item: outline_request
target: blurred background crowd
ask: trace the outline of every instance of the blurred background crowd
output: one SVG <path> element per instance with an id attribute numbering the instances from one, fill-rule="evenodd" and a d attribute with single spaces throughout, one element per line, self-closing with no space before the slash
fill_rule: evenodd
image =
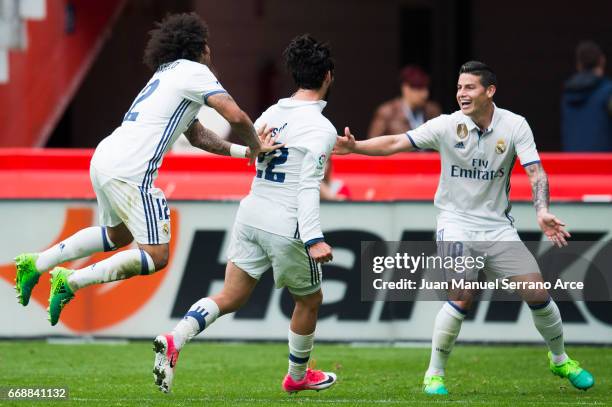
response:
<path id="1" fill-rule="evenodd" d="M 222 83 L 253 119 L 279 98 L 291 94 L 291 82 L 282 65 L 281 51 L 293 36 L 306 32 L 331 43 L 336 62 L 335 86 L 325 113 L 340 131 L 348 124 L 359 139 L 406 131 L 439 114 L 456 111 L 455 83 L 459 66 L 470 58 L 484 61 L 496 71 L 500 80 L 495 103 L 527 117 L 541 151 L 612 151 L 612 89 L 606 57 L 612 52 L 612 1 L 557 2 L 520 0 L 494 3 L 482 0 L 310 0 L 241 0 L 225 2 L 189 0 L 112 0 L 95 5 L 83 0 L 0 0 L 0 98 L 1 146 L 93 147 L 116 127 L 136 95 L 151 75 L 141 61 L 148 30 L 168 12 L 195 11 L 209 23 L 214 69 Z M 38 44 L 28 42 L 26 25 L 52 19 L 60 28 L 47 34 L 79 39 L 67 49 L 59 46 L 57 39 L 40 52 L 41 62 L 29 56 L 23 63 L 12 63 Z M 82 47 L 86 54 L 77 78 L 62 68 L 61 62 L 74 59 L 74 48 Z M 202 121 L 215 130 L 232 138 L 226 123 L 204 108 L 201 114 Z M 42 119 L 19 115 L 42 104 L 54 105 L 53 113 Z M 55 88 L 64 86 L 59 98 L 52 97 Z M 32 127 L 35 134 L 23 136 L 19 133 Z M 103 12 L 109 14 L 107 22 L 98 24 Z M 190 151 L 184 143 L 178 143 L 177 150 Z M 102 26 L 97 38 L 91 27 Z M 25 93 L 29 99 L 15 104 Z M 51 67 L 46 59 L 60 61 Z M 39 119 L 46 122 L 36 127 Z"/>

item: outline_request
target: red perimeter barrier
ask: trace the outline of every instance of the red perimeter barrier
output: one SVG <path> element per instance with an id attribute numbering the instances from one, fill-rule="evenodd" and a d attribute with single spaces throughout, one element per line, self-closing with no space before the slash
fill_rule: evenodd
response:
<path id="1" fill-rule="evenodd" d="M 77 149 L 0 149 L 0 199 L 91 199 L 95 197 L 89 181 L 89 162 L 93 151 Z M 350 191 L 353 200 L 383 201 L 396 200 L 432 200 L 438 183 L 440 164 L 437 153 L 405 153 L 389 157 L 333 156 L 334 178 L 342 180 Z M 239 199 L 248 193 L 255 168 L 247 166 L 247 160 L 209 155 L 188 155 L 170 154 L 165 157 L 156 185 L 163 189 L 169 199 L 192 200 Z M 542 153 L 541 158 L 549 177 L 552 201 L 612 201 L 612 154 L 592 153 L 586 154 Z M 511 199 L 517 201 L 531 200 L 531 189 L 526 174 L 518 162 L 512 173 Z"/>

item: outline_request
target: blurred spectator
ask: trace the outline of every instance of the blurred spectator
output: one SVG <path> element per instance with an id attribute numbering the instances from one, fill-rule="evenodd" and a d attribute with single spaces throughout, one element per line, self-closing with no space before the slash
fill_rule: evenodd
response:
<path id="1" fill-rule="evenodd" d="M 345 200 L 350 199 L 350 194 L 349 190 L 343 181 L 336 179 L 332 179 L 332 161 L 333 160 L 329 159 L 326 165 L 324 177 L 321 184 L 320 189 L 320 196 L 321 200 L 334 201 L 341 201 Z"/>
<path id="2" fill-rule="evenodd" d="M 586 41 L 579 44 L 576 50 L 577 66 L 577 73 L 565 82 L 561 105 L 562 111 L 562 121 L 561 126 L 563 151 L 594 151 L 599 152 L 612 151 L 612 81 L 604 76 L 606 59 L 601 49 L 595 42 Z"/>
<path id="3" fill-rule="evenodd" d="M 429 75 L 420 68 L 416 66 L 409 65 L 403 68 L 400 74 L 401 90 L 401 96 L 386 102 L 379 106 L 371 122 L 368 134 L 369 138 L 375 137 L 387 134 L 399 134 L 418 127 L 426 121 L 441 114 L 441 109 L 438 103 L 429 100 L 429 88 L 430 80 Z"/>

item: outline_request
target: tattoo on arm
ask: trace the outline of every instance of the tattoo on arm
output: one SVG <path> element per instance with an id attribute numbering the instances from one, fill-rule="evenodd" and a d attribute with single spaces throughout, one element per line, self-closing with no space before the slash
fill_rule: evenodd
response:
<path id="1" fill-rule="evenodd" d="M 550 200 L 549 185 L 547 176 L 541 163 L 538 163 L 527 166 L 525 169 L 528 175 L 532 188 L 532 192 L 534 204 L 537 213 L 541 209 L 548 209 Z"/>
<path id="2" fill-rule="evenodd" d="M 214 97 L 214 104 L 213 108 L 223 110 L 226 105 L 230 103 L 235 104 L 236 103 L 234 99 L 227 93 L 218 93 L 213 96 L 208 100 L 213 101 L 212 97 Z"/>
<path id="3" fill-rule="evenodd" d="M 203 127 L 197 120 L 188 130 L 185 134 L 190 143 L 194 146 L 201 149 L 215 154 L 229 156 L 230 152 L 231 143 L 230 143 L 219 136 L 211 130 Z"/>
<path id="4" fill-rule="evenodd" d="M 258 136 L 249 117 L 240 109 L 232 97 L 228 93 L 215 94 L 209 98 L 208 104 L 224 117 L 230 124 L 234 132 L 243 140 L 246 145 L 252 149 L 259 148 L 260 144 Z"/>

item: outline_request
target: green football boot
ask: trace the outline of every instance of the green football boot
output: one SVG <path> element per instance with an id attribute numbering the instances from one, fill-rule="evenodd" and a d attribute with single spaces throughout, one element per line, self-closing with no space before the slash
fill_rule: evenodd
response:
<path id="1" fill-rule="evenodd" d="M 552 373 L 562 378 L 568 378 L 571 384 L 576 388 L 585 391 L 593 386 L 595 382 L 591 373 L 580 367 L 578 362 L 569 358 L 561 365 L 555 365 L 552 360 L 552 356 L 551 352 L 548 352 L 549 366 Z"/>
<path id="2" fill-rule="evenodd" d="M 36 267 L 36 261 L 38 257 L 38 253 L 24 253 L 19 255 L 14 259 L 16 267 L 15 287 L 17 294 L 18 302 L 24 306 L 28 305 L 33 288 L 39 282 L 40 274 Z"/>
<path id="3" fill-rule="evenodd" d="M 51 272 L 51 285 L 49 301 L 48 318 L 52 326 L 56 325 L 59 319 L 60 314 L 62 310 L 74 297 L 74 293 L 68 283 L 68 277 L 75 271 L 60 267 L 56 267 Z"/>
<path id="4" fill-rule="evenodd" d="M 423 385 L 423 390 L 425 394 L 432 395 L 448 395 L 448 391 L 445 386 L 444 381 L 444 376 L 438 376 L 434 375 L 430 376 L 424 378 Z"/>

